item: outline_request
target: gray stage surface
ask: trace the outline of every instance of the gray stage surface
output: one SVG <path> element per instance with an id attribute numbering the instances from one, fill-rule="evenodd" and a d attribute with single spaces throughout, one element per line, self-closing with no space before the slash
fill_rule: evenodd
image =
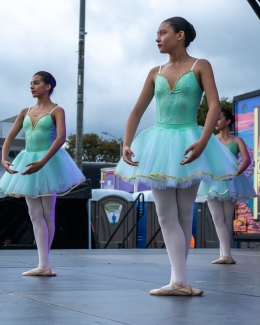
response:
<path id="1" fill-rule="evenodd" d="M 260 324 L 259 310 L 260 306 L 260 250 L 233 250 L 233 256 L 237 261 L 237 265 L 212 265 L 211 260 L 218 258 L 218 250 L 210 249 L 199 249 L 191 250 L 188 261 L 189 276 L 191 285 L 205 290 L 204 295 L 199 297 L 158 297 L 149 295 L 149 290 L 163 285 L 169 282 L 169 264 L 166 250 L 157 250 L 51 250 L 51 259 L 53 267 L 58 277 L 45 278 L 41 277 L 22 277 L 21 273 L 36 266 L 37 258 L 35 250 L 0 250 L 0 324 L 11 325 L 53 325 L 122 324 L 141 325 L 152 324 L 165 325 L 170 324 L 183 325 L 190 324 L 194 325 L 237 324 Z"/>

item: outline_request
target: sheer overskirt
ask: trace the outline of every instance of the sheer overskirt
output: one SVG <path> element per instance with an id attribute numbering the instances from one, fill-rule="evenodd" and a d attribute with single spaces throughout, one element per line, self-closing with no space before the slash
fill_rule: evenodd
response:
<path id="1" fill-rule="evenodd" d="M 12 163 L 15 165 L 10 168 L 18 171 L 18 174 L 10 174 L 6 172 L 2 177 L 0 181 L 0 194 L 2 197 L 9 196 L 19 197 L 26 196 L 34 198 L 40 196 L 45 196 L 54 195 L 61 196 L 66 194 L 76 186 L 85 181 L 85 177 L 75 164 L 73 160 L 65 150 L 61 147 L 57 152 L 44 166 L 44 167 L 37 172 L 30 175 L 21 175 L 22 172 L 30 167 L 25 167 L 28 163 L 41 160 L 46 154 L 48 150 L 43 151 L 29 152 L 25 150 L 21 151 Z"/>
<path id="2" fill-rule="evenodd" d="M 248 178 L 242 173 L 235 178 L 229 181 L 220 181 L 213 185 L 212 186 L 206 182 L 201 182 L 198 192 L 198 196 L 208 199 L 212 199 L 216 198 L 220 201 L 232 200 L 233 202 L 238 201 L 246 201 L 253 198 L 257 196 L 253 187 Z"/>
<path id="3" fill-rule="evenodd" d="M 131 148 L 135 155 L 132 161 L 139 161 L 138 167 L 128 165 L 121 159 L 116 168 L 115 174 L 126 181 L 135 185 L 142 183 L 157 188 L 162 189 L 170 187 L 186 188 L 203 180 L 213 185 L 216 181 L 220 180 L 231 179 L 236 176 L 237 166 L 237 160 L 223 144 L 213 135 L 210 138 L 206 147 L 200 157 L 191 163 L 181 166 L 180 163 L 184 158 L 184 151 L 191 145 L 200 139 L 204 128 L 199 126 L 188 128 L 186 124 L 183 130 L 179 129 L 166 129 L 153 126 L 140 133 L 133 142 Z"/>

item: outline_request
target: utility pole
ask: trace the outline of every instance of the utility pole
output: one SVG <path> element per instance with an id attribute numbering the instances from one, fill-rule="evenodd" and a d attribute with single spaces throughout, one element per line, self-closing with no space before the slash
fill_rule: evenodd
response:
<path id="1" fill-rule="evenodd" d="M 80 0 L 79 31 L 79 35 L 78 58 L 78 71 L 77 94 L 77 116 L 76 139 L 76 146 L 75 161 L 78 167 L 82 170 L 82 163 L 83 141 L 83 120 L 84 98 L 84 60 L 85 38 L 85 0 Z"/>

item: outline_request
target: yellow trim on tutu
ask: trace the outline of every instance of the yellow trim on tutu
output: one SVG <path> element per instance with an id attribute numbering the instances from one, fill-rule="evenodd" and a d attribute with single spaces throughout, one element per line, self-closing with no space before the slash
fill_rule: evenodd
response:
<path id="1" fill-rule="evenodd" d="M 87 180 L 85 179 L 79 183 L 71 188 L 66 192 L 61 194 L 46 194 L 35 196 L 31 196 L 23 194 L 17 193 L 8 194 L 4 192 L 0 192 L 1 193 L 5 195 L 6 196 L 0 197 L 1 198 L 12 197 L 17 198 L 24 197 L 28 197 L 34 199 L 39 197 L 50 196 L 64 196 L 70 192 L 74 189 L 81 184 Z"/>
<path id="2" fill-rule="evenodd" d="M 219 195 L 223 195 L 227 193 L 229 191 L 233 194 L 237 196 L 238 197 L 248 198 L 249 199 L 247 200 L 252 199 L 258 196 L 258 195 L 251 196 L 247 196 L 240 194 L 236 192 L 233 192 L 229 189 L 228 189 L 223 192 L 218 192 L 214 190 L 210 190 L 208 193 L 208 194 L 214 192 L 215 193 Z M 209 198 L 209 196 L 208 195 L 206 196 L 199 194 L 196 195 L 203 198 Z"/>
<path id="3" fill-rule="evenodd" d="M 138 177 L 145 178 L 155 181 L 160 182 L 164 182 L 169 178 L 179 181 L 184 182 L 199 175 L 207 175 L 211 177 L 213 181 L 214 180 L 218 180 L 222 178 L 222 179 L 228 177 L 236 177 L 237 175 L 237 173 L 233 174 L 227 174 L 222 176 L 214 177 L 213 178 L 213 174 L 205 172 L 200 172 L 191 175 L 186 178 L 181 178 L 173 176 L 163 174 L 159 174 L 151 173 L 150 176 L 147 176 L 138 174 L 133 177 L 129 178 L 124 177 L 114 172 L 115 175 L 121 178 L 126 181 L 136 180 Z M 163 179 L 157 179 L 161 177 Z"/>

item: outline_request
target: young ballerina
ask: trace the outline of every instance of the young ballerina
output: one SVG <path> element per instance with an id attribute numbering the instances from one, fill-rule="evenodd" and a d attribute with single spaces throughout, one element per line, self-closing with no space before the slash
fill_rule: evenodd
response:
<path id="1" fill-rule="evenodd" d="M 195 38 L 196 33 L 192 25 L 181 17 L 174 17 L 164 21 L 159 27 L 156 40 L 160 53 L 169 54 L 169 61 L 162 66 L 153 68 L 149 73 L 139 98 L 127 122 L 123 148 L 123 156 L 116 168 L 115 173 L 121 178 L 134 184 L 141 182 L 151 186 L 158 216 L 171 266 L 171 275 L 170 284 L 158 289 L 151 290 L 150 295 L 174 295 L 197 296 L 202 294 L 203 290 L 192 288 L 189 284 L 186 263 L 192 231 L 192 224 L 193 208 L 200 180 L 203 179 L 211 182 L 215 179 L 223 179 L 235 177 L 236 171 L 236 161 L 212 134 L 220 113 L 220 104 L 212 70 L 208 60 L 198 60 L 188 55 L 186 49 Z M 133 142 L 132 141 L 141 117 L 155 94 L 156 100 L 156 124 L 139 134 Z M 197 126 L 197 112 L 201 99 L 204 90 L 209 104 L 209 111 L 204 128 Z M 223 159 L 227 160 L 228 164 L 224 165 L 217 163 Z M 131 160 L 135 156 L 135 161 Z"/>
<path id="2" fill-rule="evenodd" d="M 243 173 L 251 163 L 249 155 L 244 142 L 241 138 L 230 133 L 230 128 L 235 121 L 235 118 L 229 110 L 222 109 L 216 128 L 220 132 L 217 137 L 231 152 L 235 156 L 237 157 L 239 152 L 242 154 L 243 161 L 237 172 L 238 176 L 230 181 L 220 181 L 211 186 L 205 182 L 201 182 L 198 192 L 198 196 L 207 198 L 208 207 L 211 213 L 220 243 L 220 258 L 212 262 L 212 264 L 235 264 L 236 262 L 231 255 L 230 240 L 232 235 L 235 201 L 246 201 L 256 196 L 254 189 L 247 177 Z M 221 163 L 225 164 L 226 160 Z"/>
<path id="3" fill-rule="evenodd" d="M 60 147 L 64 144 L 66 138 L 65 115 L 63 109 L 51 101 L 50 97 L 56 84 L 54 77 L 48 72 L 40 71 L 33 76 L 30 87 L 33 97 L 37 99 L 36 105 L 22 110 L 18 116 L 3 145 L 2 152 L 2 164 L 6 170 L 0 181 L 0 192 L 4 196 L 25 197 L 32 223 L 38 251 L 39 259 L 39 263 L 37 268 L 23 273 L 24 276 L 53 276 L 57 275 L 51 269 L 49 259 L 49 253 L 53 239 L 55 230 L 55 210 L 56 196 L 64 195 L 85 180 L 84 176 L 64 149 Z M 20 152 L 11 164 L 7 159 L 11 143 L 22 128 L 24 129 L 26 141 L 26 148 Z"/>

